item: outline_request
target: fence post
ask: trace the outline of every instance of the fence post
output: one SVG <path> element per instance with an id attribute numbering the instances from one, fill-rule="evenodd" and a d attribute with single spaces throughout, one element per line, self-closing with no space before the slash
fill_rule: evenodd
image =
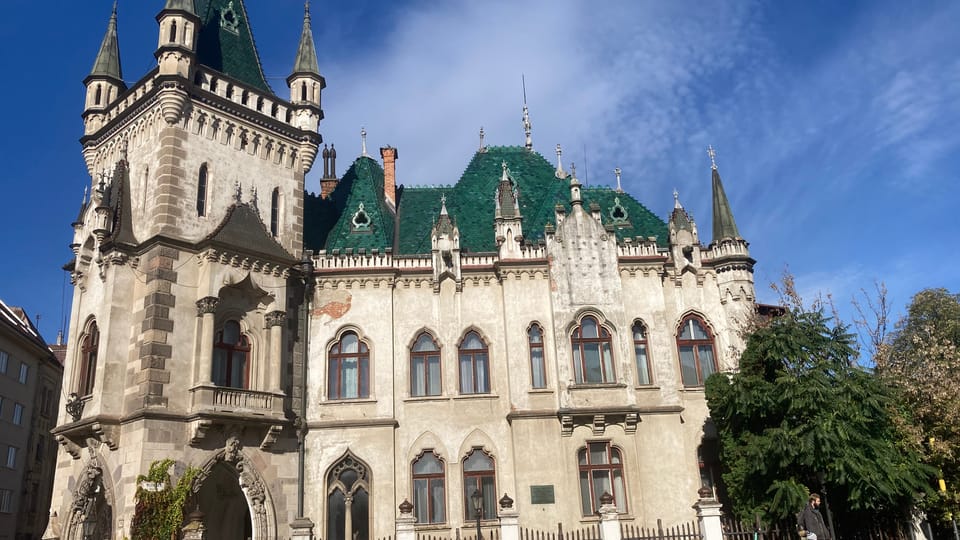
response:
<path id="1" fill-rule="evenodd" d="M 300 517 L 291 522 L 291 540 L 314 540 L 313 532 L 314 524 L 308 517 Z"/>
<path id="2" fill-rule="evenodd" d="M 513 508 L 514 501 L 506 493 L 499 501 L 500 510 L 498 514 L 500 525 L 500 530 L 501 540 L 520 540 L 519 519 L 519 514 L 517 510 Z"/>
<path id="3" fill-rule="evenodd" d="M 416 518 L 413 514 L 413 506 L 406 498 L 399 506 L 400 514 L 396 519 L 396 540 L 416 540 L 416 532 L 415 528 Z"/>
<path id="4" fill-rule="evenodd" d="M 694 506 L 697 512 L 701 533 L 703 540 L 723 540 L 723 533 L 721 521 L 721 509 L 722 505 L 716 499 L 709 488 L 702 488 L 698 493 L 700 498 Z"/>
<path id="5" fill-rule="evenodd" d="M 601 516 L 600 521 L 600 528 L 601 540 L 621 540 L 621 533 L 619 515 L 617 507 L 615 504 L 613 496 L 605 492 L 600 498 L 601 505 L 599 511 Z"/>

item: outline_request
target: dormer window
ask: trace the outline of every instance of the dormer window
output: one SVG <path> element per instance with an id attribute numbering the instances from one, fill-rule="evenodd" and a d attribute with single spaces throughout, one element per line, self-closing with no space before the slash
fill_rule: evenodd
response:
<path id="1" fill-rule="evenodd" d="M 610 209 L 609 214 L 613 222 L 618 223 L 623 223 L 627 221 L 628 215 L 627 211 L 622 205 L 620 201 L 619 197 L 615 197 L 613 207 Z"/>
<path id="2" fill-rule="evenodd" d="M 355 231 L 365 231 L 369 230 L 371 221 L 369 216 L 364 209 L 364 204 L 360 202 L 357 210 L 354 214 L 351 222 Z"/>
<path id="3" fill-rule="evenodd" d="M 231 33 L 238 34 L 239 17 L 234 9 L 232 0 L 231 0 L 221 14 L 220 26 Z"/>

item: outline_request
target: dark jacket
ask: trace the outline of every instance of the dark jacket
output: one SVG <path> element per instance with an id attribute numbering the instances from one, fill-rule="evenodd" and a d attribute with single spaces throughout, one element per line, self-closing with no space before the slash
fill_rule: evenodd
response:
<path id="1" fill-rule="evenodd" d="M 814 507 L 812 503 L 808 503 L 799 516 L 798 523 L 799 528 L 815 534 L 818 540 L 827 540 L 831 537 L 819 510 Z"/>

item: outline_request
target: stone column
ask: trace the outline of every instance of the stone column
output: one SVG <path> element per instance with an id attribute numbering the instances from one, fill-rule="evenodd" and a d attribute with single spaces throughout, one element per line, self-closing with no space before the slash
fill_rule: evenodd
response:
<path id="1" fill-rule="evenodd" d="M 205 527 L 203 523 L 204 514 L 198 510 L 197 510 L 189 514 L 187 524 L 182 529 L 182 540 L 203 540 L 205 535 Z"/>
<path id="2" fill-rule="evenodd" d="M 622 540 L 620 525 L 619 513 L 613 496 L 604 491 L 600 498 L 601 505 L 599 509 L 600 516 L 600 532 L 602 540 Z"/>
<path id="3" fill-rule="evenodd" d="M 705 487 L 699 491 L 700 499 L 694 506 L 697 512 L 702 538 L 704 540 L 723 540 L 723 533 L 721 521 L 721 505 L 713 495 L 712 490 Z"/>
<path id="4" fill-rule="evenodd" d="M 500 510 L 499 514 L 500 528 L 500 540 L 520 540 L 519 518 L 519 514 L 513 507 L 514 501 L 505 493 L 503 497 L 499 500 Z"/>
<path id="5" fill-rule="evenodd" d="M 415 516 L 412 514 L 413 510 L 413 506 L 406 498 L 399 506 L 400 514 L 396 520 L 396 540 L 416 540 L 417 536 L 415 528 L 416 520 Z"/>
<path id="6" fill-rule="evenodd" d="M 201 324 L 200 341 L 200 352 L 197 379 L 196 381 L 198 385 L 212 385 L 212 361 L 214 334 L 214 323 L 215 313 L 220 299 L 212 296 L 208 296 L 201 299 L 196 302 L 198 313 L 202 318 Z"/>
<path id="7" fill-rule="evenodd" d="M 273 311 L 266 314 L 266 321 L 267 325 L 270 329 L 270 358 L 266 363 L 266 367 L 263 379 L 264 389 L 276 393 L 281 393 L 281 374 L 283 347 L 283 337 L 282 333 L 283 325 L 286 319 L 286 313 L 282 311 Z"/>
<path id="8" fill-rule="evenodd" d="M 313 532 L 314 524 L 308 517 L 298 517 L 290 524 L 291 530 L 291 540 L 313 540 Z"/>

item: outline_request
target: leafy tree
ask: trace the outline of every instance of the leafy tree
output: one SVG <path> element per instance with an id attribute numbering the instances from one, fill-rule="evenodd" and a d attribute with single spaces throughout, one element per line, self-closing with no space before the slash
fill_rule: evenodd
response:
<path id="1" fill-rule="evenodd" d="M 957 392 L 960 382 L 960 295 L 951 293 L 944 289 L 928 289 L 919 292 L 913 298 L 906 315 L 897 324 L 895 329 L 877 348 L 874 358 L 878 375 L 897 392 L 903 406 L 903 420 L 901 428 L 913 448 L 923 453 L 925 461 L 938 469 L 945 480 L 946 491 L 937 493 L 923 502 L 931 517 L 945 518 L 960 511 L 960 498 L 957 493 L 960 488 L 960 397 Z"/>
<path id="2" fill-rule="evenodd" d="M 806 310 L 794 292 L 784 315 L 755 326 L 748 335 L 738 374 L 715 374 L 706 381 L 706 395 L 712 418 L 717 427 L 724 480 L 734 514 L 745 520 L 759 514 L 767 523 L 791 517 L 804 506 L 809 492 L 829 488 L 829 501 L 835 515 L 840 513 L 849 524 L 857 514 L 881 514 L 892 519 L 908 512 L 917 494 L 929 489 L 932 470 L 921 464 L 915 451 L 898 443 L 898 434 L 892 418 L 893 398 L 877 377 L 857 365 L 854 338 L 843 324 L 835 324 L 824 312 L 822 303 Z"/>

